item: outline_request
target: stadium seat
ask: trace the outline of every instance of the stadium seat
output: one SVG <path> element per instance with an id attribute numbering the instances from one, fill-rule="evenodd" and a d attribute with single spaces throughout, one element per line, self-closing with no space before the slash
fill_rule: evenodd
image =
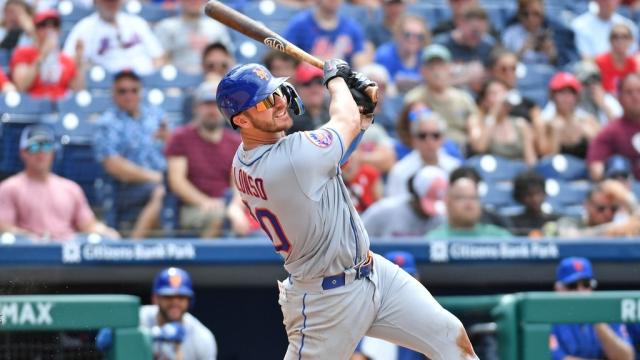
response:
<path id="1" fill-rule="evenodd" d="M 511 181 L 516 175 L 528 169 L 526 164 L 522 161 L 508 159 L 492 155 L 476 155 L 465 160 L 464 164 L 473 167 L 480 175 L 485 182 Z"/>
<path id="2" fill-rule="evenodd" d="M 61 21 L 64 25 L 65 23 L 72 24 L 76 23 L 85 17 L 93 13 L 94 9 L 92 8 L 86 8 L 81 6 L 77 6 L 73 1 L 69 0 L 63 0 L 58 3 L 57 8 L 60 15 Z"/>
<path id="3" fill-rule="evenodd" d="M 446 3 L 438 4 L 430 2 L 414 2 L 407 5 L 406 12 L 412 14 L 418 15 L 422 17 L 427 21 L 427 24 L 431 30 L 432 29 L 441 22 L 451 18 L 451 11 Z"/>
<path id="4" fill-rule="evenodd" d="M 283 34 L 289 22 L 294 15 L 300 12 L 299 8 L 288 6 L 277 1 L 273 0 L 261 0 L 247 3 L 243 9 L 244 14 L 253 19 L 257 19 L 263 23 L 268 28 L 279 34 Z"/>
<path id="5" fill-rule="evenodd" d="M 150 89 L 146 94 L 146 101 L 150 104 L 162 108 L 166 114 L 169 127 L 173 128 L 184 124 L 187 120 L 183 118 L 186 95 L 179 93 L 173 93 L 165 91 L 161 91 L 160 89 Z"/>
<path id="6" fill-rule="evenodd" d="M 88 70 L 85 76 L 87 89 L 94 94 L 109 94 L 112 86 L 113 80 L 113 74 L 109 73 L 106 69 L 98 65 L 95 65 Z"/>
<path id="7" fill-rule="evenodd" d="M 538 161 L 534 167 L 534 170 L 540 175 L 547 179 L 551 178 L 565 181 L 569 181 L 587 179 L 587 168 L 584 160 L 570 155 L 558 154 L 544 157 Z"/>
<path id="8" fill-rule="evenodd" d="M 88 91 L 84 90 L 73 94 L 70 96 L 58 101 L 58 112 L 62 121 L 64 118 L 65 114 L 74 114 L 84 121 L 96 121 L 98 117 L 110 107 L 113 105 L 111 95 L 101 95 L 93 94 Z"/>
<path id="9" fill-rule="evenodd" d="M 236 46 L 235 56 L 238 64 L 254 63 L 256 62 L 261 63 L 263 56 L 268 52 L 268 48 L 262 44 L 232 29 L 230 32 L 233 42 Z"/>
<path id="10" fill-rule="evenodd" d="M 523 96 L 533 98 L 539 106 L 543 107 L 546 103 L 547 100 L 548 86 L 549 81 L 556 71 L 556 69 L 550 65 L 540 64 L 531 64 L 523 65 L 521 64 L 517 72 L 518 78 L 517 87 Z"/>
<path id="11" fill-rule="evenodd" d="M 512 193 L 512 185 L 509 183 L 503 183 L 481 182 L 478 188 L 478 190 L 483 207 L 495 210 L 504 207 L 512 207 L 518 205 L 513 198 Z"/>
<path id="12" fill-rule="evenodd" d="M 203 79 L 201 75 L 194 75 L 182 73 L 174 65 L 166 65 L 152 74 L 142 78 L 143 85 L 147 88 L 172 89 L 182 92 L 196 87 L 201 83 Z"/>
<path id="13" fill-rule="evenodd" d="M 591 184 L 586 182 L 570 183 L 572 182 L 559 181 L 555 179 L 547 179 L 545 183 L 545 189 L 547 196 L 547 200 L 553 203 L 559 204 L 563 206 L 581 206 L 586 198 L 588 193 L 591 188 Z"/>
<path id="14" fill-rule="evenodd" d="M 176 9 L 173 9 L 164 7 L 160 4 L 144 2 L 141 2 L 137 0 L 132 0 L 127 2 L 124 6 L 125 11 L 130 14 L 140 16 L 152 25 L 160 21 L 169 17 L 177 15 L 178 13 Z"/>

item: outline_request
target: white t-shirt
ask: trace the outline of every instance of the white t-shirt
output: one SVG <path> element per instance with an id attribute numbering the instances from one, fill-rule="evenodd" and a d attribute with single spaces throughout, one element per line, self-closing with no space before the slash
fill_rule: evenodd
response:
<path id="1" fill-rule="evenodd" d="M 416 149 L 411 152 L 394 165 L 390 171 L 388 176 L 386 188 L 386 196 L 392 196 L 404 194 L 408 194 L 409 192 L 407 183 L 410 177 L 423 167 L 426 165 L 422 159 L 421 155 Z M 440 149 L 438 152 L 438 162 L 437 166 L 441 168 L 446 172 L 449 173 L 460 166 L 460 161 L 457 159 L 447 154 L 444 150 Z"/>
<path id="2" fill-rule="evenodd" d="M 575 34 L 575 41 L 577 49 L 581 56 L 586 57 L 594 57 L 610 50 L 610 44 L 609 37 L 612 26 L 618 23 L 622 23 L 628 26 L 631 30 L 637 42 L 638 36 L 638 30 L 635 24 L 629 19 L 615 12 L 608 21 L 605 21 L 592 12 L 588 11 L 574 19 L 571 26 Z M 633 44 L 629 49 L 629 53 L 634 53 L 638 48 L 635 40 Z"/>
<path id="3" fill-rule="evenodd" d="M 159 42 L 144 19 L 138 16 L 121 12 L 116 15 L 116 25 L 104 21 L 95 13 L 83 19 L 73 27 L 64 45 L 64 52 L 70 56 L 74 56 L 77 41 L 81 39 L 84 43 L 84 58 L 95 64 L 100 65 L 110 72 L 116 72 L 126 69 L 130 69 L 141 75 L 147 75 L 155 71 L 153 60 L 163 55 L 164 51 Z"/>
<path id="4" fill-rule="evenodd" d="M 182 324 L 185 329 L 185 337 L 181 344 L 182 358 L 192 360 L 215 360 L 217 356 L 217 347 L 215 338 L 209 329 L 206 328 L 202 323 L 189 313 L 183 314 Z M 140 320 L 140 325 L 145 328 L 150 329 L 157 325 L 157 317 L 158 309 L 157 305 L 146 305 L 141 307 L 139 312 Z M 164 359 L 171 360 L 176 359 L 175 346 L 173 343 L 163 342 L 154 342 L 153 347 L 154 359 Z"/>

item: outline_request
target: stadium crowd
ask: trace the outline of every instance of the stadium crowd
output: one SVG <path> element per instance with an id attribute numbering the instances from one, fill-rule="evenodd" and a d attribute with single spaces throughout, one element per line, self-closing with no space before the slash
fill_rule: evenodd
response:
<path id="1" fill-rule="evenodd" d="M 463 237 L 627 236 L 640 234 L 639 192 L 640 162 L 640 78 L 637 21 L 640 17 L 640 1 L 601 0 L 587 1 L 366 0 L 358 1 L 235 0 L 225 2 L 265 23 L 301 48 L 323 59 L 342 58 L 377 83 L 381 92 L 374 124 L 341 172 L 371 237 L 417 236 L 432 239 Z M 215 97 L 218 80 L 236 63 L 261 62 L 277 76 L 288 76 L 304 101 L 306 113 L 295 117 L 291 132 L 315 129 L 328 121 L 328 104 L 322 82 L 322 71 L 266 48 L 204 16 L 202 0 L 154 1 L 142 4 L 136 0 L 48 1 L 3 0 L 0 27 L 0 78 L 2 123 L 0 165 L 0 230 L 38 240 L 66 240 L 78 233 L 97 233 L 110 238 L 130 238 L 191 236 L 203 238 L 261 236 L 260 225 L 248 213 L 234 190 L 230 164 L 241 139 L 222 118 Z"/>

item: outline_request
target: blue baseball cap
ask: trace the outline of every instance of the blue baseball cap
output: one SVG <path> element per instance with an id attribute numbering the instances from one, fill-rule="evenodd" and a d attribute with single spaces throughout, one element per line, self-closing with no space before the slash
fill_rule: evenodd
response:
<path id="1" fill-rule="evenodd" d="M 605 169 L 606 167 L 605 176 L 607 178 L 611 178 L 616 177 L 621 175 L 624 176 L 629 176 L 631 173 L 631 165 L 628 159 L 620 155 L 615 155 L 608 158 L 606 164 Z"/>
<path id="2" fill-rule="evenodd" d="M 558 266 L 556 272 L 556 280 L 564 285 L 573 283 L 579 280 L 588 279 L 594 279 L 591 262 L 587 259 L 582 257 L 570 257 L 562 260 Z"/>
<path id="3" fill-rule="evenodd" d="M 414 276 L 418 274 L 415 260 L 414 256 L 410 253 L 405 251 L 393 251 L 385 254 L 385 258 L 386 258 L 400 267 L 408 273 Z"/>
<path id="4" fill-rule="evenodd" d="M 55 143 L 55 136 L 53 130 L 49 126 L 38 124 L 25 127 L 22 132 L 19 143 L 19 148 L 24 149 L 36 143 Z"/>

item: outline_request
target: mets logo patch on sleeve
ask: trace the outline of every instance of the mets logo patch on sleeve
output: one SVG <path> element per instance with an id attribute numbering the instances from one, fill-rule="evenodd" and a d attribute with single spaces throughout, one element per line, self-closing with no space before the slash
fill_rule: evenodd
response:
<path id="1" fill-rule="evenodd" d="M 325 129 L 319 129 L 321 130 L 310 131 L 306 131 L 305 134 L 308 140 L 313 144 L 321 148 L 326 148 L 332 144 L 333 140 L 333 134 L 329 131 Z"/>

